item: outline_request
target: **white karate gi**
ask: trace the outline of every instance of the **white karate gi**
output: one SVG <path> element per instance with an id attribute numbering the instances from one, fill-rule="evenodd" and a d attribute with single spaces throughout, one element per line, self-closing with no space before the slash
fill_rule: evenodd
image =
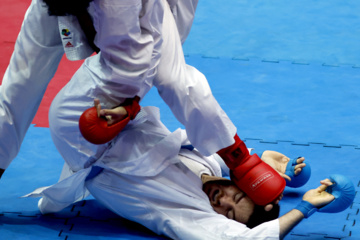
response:
<path id="1" fill-rule="evenodd" d="M 189 144 L 185 131 L 179 129 L 172 133 L 161 123 L 158 109 L 154 107 L 145 107 L 117 138 L 108 145 L 100 147 L 97 154 L 93 156 L 91 165 L 74 173 L 65 165 L 63 172 L 63 180 L 49 188 L 39 189 L 30 195 L 34 197 L 43 197 L 39 203 L 40 210 L 44 213 L 54 212 L 86 196 L 88 191 L 99 201 L 114 212 L 123 217 L 141 224 L 158 234 L 162 234 L 174 239 L 252 239 L 279 239 L 279 221 L 275 220 L 262 224 L 253 229 L 248 229 L 245 225 L 229 219 L 215 212 L 212 208 L 207 196 L 202 190 L 202 183 L 199 177 L 187 168 L 181 161 L 194 161 L 205 166 L 213 176 L 221 176 L 220 166 L 213 157 L 204 157 L 194 150 L 181 149 L 181 146 Z M 93 166 L 99 166 L 105 169 L 92 179 L 85 181 Z M 79 152 L 75 155 L 80 156 L 83 154 Z"/>
<path id="2" fill-rule="evenodd" d="M 90 47 L 75 17 L 71 16 L 65 17 L 48 16 L 47 9 L 40 0 L 33 0 L 25 16 L 22 27 L 17 39 L 14 51 L 0 87 L 0 168 L 6 169 L 18 152 L 27 130 L 37 110 L 49 82 L 55 73 L 61 59 L 65 52 L 68 59 L 73 60 L 79 60 L 90 56 L 93 51 Z M 102 81 L 117 81 L 124 85 L 118 96 L 127 97 L 135 94 L 144 95 L 150 86 L 146 78 L 155 73 L 158 62 L 161 39 L 161 12 L 164 4 L 157 1 L 129 1 L 95 0 L 91 5 L 89 10 L 95 21 L 95 26 L 98 32 L 95 42 L 103 51 L 99 64 L 107 70 L 101 73 Z M 170 4 L 178 25 L 182 40 L 184 40 L 189 32 L 194 16 L 197 0 L 169 0 Z M 106 9 L 116 9 L 125 14 L 119 14 L 113 19 L 109 16 L 103 16 Z M 114 34 L 125 34 L 119 46 Z M 145 4 L 141 13 L 142 19 L 136 18 L 139 14 L 141 4 Z M 127 71 L 121 68 L 125 63 L 132 71 Z M 124 25 L 128 26 L 128 32 L 120 32 Z M 123 47 L 128 43 L 123 52 L 119 53 L 119 48 Z M 229 138 L 223 144 L 228 145 L 232 143 Z M 118 15 L 127 19 L 119 19 Z M 121 30 L 113 32 L 117 28 Z M 154 12 L 159 14 L 149 14 Z"/>
<path id="3" fill-rule="evenodd" d="M 33 0 L 27 12 L 8 68 L 5 74 L 0 91 L 0 168 L 7 168 L 11 161 L 17 154 L 24 136 L 34 116 L 44 94 L 48 83 L 53 76 L 65 51 L 69 60 L 79 60 L 88 57 L 93 52 L 87 42 L 86 38 L 81 29 L 75 16 L 63 17 L 48 16 L 47 9 L 41 0 Z M 161 43 L 161 31 L 163 4 L 159 1 L 128 1 L 96 0 L 91 3 L 89 11 L 93 18 L 95 27 L 98 32 L 95 42 L 102 50 L 102 66 L 108 70 L 102 74 L 103 81 L 124 81 L 128 91 L 122 91 L 123 97 L 132 97 L 143 89 L 147 75 L 153 73 L 160 56 L 159 51 Z M 65 29 L 67 34 L 62 34 Z M 116 13 L 110 11 L 116 9 Z"/>

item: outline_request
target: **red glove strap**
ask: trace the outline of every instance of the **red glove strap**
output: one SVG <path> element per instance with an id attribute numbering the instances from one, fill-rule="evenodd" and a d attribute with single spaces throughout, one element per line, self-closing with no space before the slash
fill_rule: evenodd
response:
<path id="1" fill-rule="evenodd" d="M 244 142 L 239 138 L 237 134 L 234 137 L 235 143 L 232 145 L 217 152 L 220 157 L 224 160 L 229 169 L 234 169 L 243 162 L 250 157 L 250 155 L 248 150 Z"/>
<path id="2" fill-rule="evenodd" d="M 264 206 L 275 201 L 279 197 L 283 191 L 286 185 L 285 180 L 270 166 L 264 162 L 255 154 L 250 156 L 247 161 L 236 168 L 230 171 L 230 176 L 232 181 L 253 200 L 255 204 L 259 205 Z"/>
<path id="3" fill-rule="evenodd" d="M 125 102 L 120 105 L 120 106 L 124 107 L 127 112 L 127 113 L 131 120 L 133 120 L 141 109 L 139 102 L 140 98 L 137 96 L 131 99 L 129 99 L 129 98 L 125 100 Z"/>

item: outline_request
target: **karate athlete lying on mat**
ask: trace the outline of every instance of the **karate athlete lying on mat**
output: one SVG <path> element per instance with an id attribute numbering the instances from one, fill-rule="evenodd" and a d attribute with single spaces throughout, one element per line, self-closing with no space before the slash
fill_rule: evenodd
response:
<path id="1" fill-rule="evenodd" d="M 278 219 L 270 220 L 276 217 L 277 205 L 266 215 L 263 207 L 255 205 L 253 201 L 229 180 L 221 178 L 221 168 L 214 156 L 204 157 L 195 149 L 188 148 L 189 142 L 185 131 L 179 129 L 171 133 L 160 121 L 160 115 L 156 107 L 144 107 L 133 121 L 128 124 L 118 136 L 106 145 L 100 145 L 95 155 L 89 157 L 79 148 L 78 141 L 73 141 L 70 145 L 67 138 L 57 138 L 58 130 L 57 125 L 61 124 L 63 120 L 51 119 L 51 131 L 56 140 L 56 145 L 66 162 L 62 174 L 61 180 L 56 184 L 48 188 L 41 188 L 28 196 L 43 197 L 39 202 L 39 207 L 42 213 L 47 213 L 59 211 L 70 204 L 83 198 L 89 193 L 108 208 L 124 218 L 140 223 L 158 234 L 165 235 L 173 239 L 278 239 L 284 237 L 307 213 L 327 204 L 335 198 L 324 190 L 331 182 L 322 180 L 322 185 L 317 189 L 311 190 L 304 195 L 303 200 L 308 201 L 301 204 L 296 208 Z M 70 170 L 80 166 L 86 166 L 75 172 Z M 276 158 L 282 154 L 270 152 Z M 67 126 L 68 134 L 72 134 L 71 128 Z M 255 227 L 253 227 L 264 221 L 268 221 Z"/>

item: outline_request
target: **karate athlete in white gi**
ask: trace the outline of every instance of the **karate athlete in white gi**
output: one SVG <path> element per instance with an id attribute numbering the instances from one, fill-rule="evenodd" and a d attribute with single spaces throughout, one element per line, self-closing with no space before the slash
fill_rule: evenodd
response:
<path id="1" fill-rule="evenodd" d="M 239 164 L 250 160 L 268 171 L 273 171 L 270 176 L 277 179 L 278 187 L 273 192 L 267 185 L 274 185 L 275 181 L 269 182 L 269 178 L 263 181 L 256 194 L 262 205 L 278 201 L 286 183 L 273 169 L 269 168 L 255 155 L 250 156 L 244 144 L 236 135 L 236 128 L 218 104 L 212 94 L 205 77 L 196 69 L 185 64 L 181 44 L 189 31 L 193 19 L 197 1 L 185 0 L 168 2 L 157 0 L 152 1 L 102 0 L 72 2 L 48 1 L 60 5 L 47 9 L 41 0 L 33 0 L 25 18 L 15 49 L 0 90 L 0 126 L 2 139 L 0 143 L 0 176 L 16 155 L 30 123 L 35 114 L 48 83 L 54 73 L 65 50 L 68 59 L 79 59 L 88 57 L 94 50 L 93 45 L 99 54 L 88 58 L 73 78 L 79 80 L 89 79 L 89 85 L 97 87 L 87 89 L 94 92 L 72 92 L 72 94 L 90 97 L 77 102 L 72 100 L 72 106 L 90 107 L 94 96 L 99 97 L 107 109 L 114 107 L 136 96 L 142 99 L 152 86 L 156 86 L 162 98 L 168 105 L 178 120 L 184 125 L 191 143 L 204 155 L 208 156 L 218 151 L 223 150 L 220 154 L 234 168 L 238 168 Z M 48 12 L 53 12 L 64 6 L 71 8 L 86 2 L 86 8 L 74 11 L 76 16 L 68 15 L 61 17 L 49 17 Z M 164 9 L 171 7 L 179 24 L 181 37 L 172 14 L 170 23 L 163 21 Z M 94 33 L 89 35 L 81 32 L 91 25 Z M 250 182 L 242 183 L 243 178 L 235 184 L 250 187 Z M 94 24 L 84 26 L 84 22 L 89 21 Z M 172 42 L 164 47 L 162 41 Z M 265 191 L 269 195 L 258 194 Z M 166 23 L 173 25 L 165 28 Z M 243 154 L 231 154 L 239 151 Z M 236 176 L 236 169 L 231 172 Z M 83 149 L 89 148 L 84 144 Z M 81 16 L 85 14 L 85 21 Z M 76 171 L 80 168 L 72 168 Z M 88 44 L 89 39 L 92 44 Z"/>
<path id="2" fill-rule="evenodd" d="M 14 51 L 0 87 L 0 177 L 18 153 L 24 137 L 35 115 L 48 84 L 54 75 L 61 59 L 65 53 L 67 58 L 72 61 L 84 59 L 90 56 L 94 51 L 75 16 L 49 16 L 48 9 L 42 0 L 32 0 L 31 4 L 27 11 L 19 34 L 16 42 Z M 162 16 L 163 6 L 157 1 L 122 1 L 100 0 L 110 8 L 114 5 L 114 9 L 125 12 L 122 19 L 113 22 L 111 26 L 122 27 L 123 31 L 130 31 L 124 34 L 134 40 L 126 46 L 123 42 L 122 47 L 129 49 L 123 58 L 113 55 L 114 49 L 109 53 L 103 52 L 112 56 L 115 62 L 110 62 L 104 81 L 117 76 L 121 69 L 117 69 L 117 59 L 123 64 L 132 64 L 133 72 L 122 72 L 126 77 L 117 80 L 131 83 L 123 97 L 132 96 L 131 84 L 135 85 L 133 91 L 138 91 L 143 85 L 147 85 L 144 79 L 154 70 L 158 57 L 156 53 L 159 48 L 161 40 L 160 36 L 162 20 L 156 16 L 143 16 L 142 20 L 135 17 L 129 18 L 126 14 L 130 15 L 135 13 L 126 8 L 133 2 L 138 7 L 131 7 L 135 12 L 141 4 L 145 4 L 144 11 L 151 12 L 159 12 Z M 197 4 L 197 0 L 169 0 L 170 7 L 177 22 L 182 41 L 186 39 L 191 27 Z M 96 43 L 102 46 L 110 43 L 105 41 L 110 39 L 109 33 L 104 29 L 105 33 L 98 33 L 99 38 Z M 149 31 L 144 30 L 140 36 L 137 32 L 132 33 L 129 29 L 133 26 L 140 26 L 144 29 L 149 28 Z M 94 18 L 107 20 L 106 16 L 103 16 L 101 12 L 94 13 L 94 8 L 90 7 L 91 14 Z M 70 6 L 75 5 L 70 1 Z M 111 70 L 113 75 L 108 75 Z M 125 22 L 127 26 L 121 26 Z M 66 5 L 66 1 L 61 1 Z"/>
<path id="3" fill-rule="evenodd" d="M 251 229 L 245 225 L 253 212 L 255 207 L 253 202 L 234 185 L 229 188 L 209 180 L 209 176 L 219 177 L 211 180 L 218 180 L 222 175 L 220 166 L 214 156 L 204 157 L 196 149 L 192 150 L 184 147 L 190 145 L 184 130 L 179 129 L 172 133 L 161 123 L 158 109 L 154 107 L 144 107 L 134 120 L 130 122 L 116 138 L 108 144 L 100 146 L 95 154 L 87 159 L 78 147 L 77 142 L 70 138 L 57 139 L 56 144 L 61 154 L 67 157 L 60 181 L 56 184 L 47 188 L 41 188 L 28 195 L 34 197 L 42 197 L 39 203 L 39 208 L 42 213 L 49 213 L 59 211 L 70 204 L 91 194 L 100 202 L 119 215 L 130 220 L 140 223 L 158 234 L 165 235 L 173 239 L 277 239 L 281 238 L 297 223 L 304 217 L 301 213 L 295 210 L 279 218 L 259 225 Z M 333 199 L 330 194 L 323 196 L 318 192 L 309 194 L 305 200 L 322 205 L 328 203 Z M 58 129 L 51 126 L 51 131 L 56 139 Z M 72 152 L 68 153 L 70 147 L 62 147 L 68 145 L 68 140 L 72 140 Z M 86 166 L 74 172 L 72 168 L 81 165 Z M 63 127 L 70 131 L 71 127 Z"/>

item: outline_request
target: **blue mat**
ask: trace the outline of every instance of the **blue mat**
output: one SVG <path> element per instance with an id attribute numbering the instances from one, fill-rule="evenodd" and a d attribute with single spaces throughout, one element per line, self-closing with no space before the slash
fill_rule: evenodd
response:
<path id="1" fill-rule="evenodd" d="M 0 239 L 65 239 L 87 239 L 91 240 L 112 239 L 167 239 L 153 233 L 139 224 L 127 220 L 120 217 L 108 210 L 90 197 L 86 200 L 77 203 L 56 214 L 41 215 L 37 207 L 38 199 L 32 198 L 19 198 L 22 196 L 34 190 L 38 187 L 50 185 L 56 183 L 62 169 L 63 161 L 52 142 L 48 128 L 38 128 L 31 126 L 22 146 L 20 154 L 18 156 L 7 170 L 0 182 L 0 187 L 2 195 L 0 199 Z"/>
<path id="2" fill-rule="evenodd" d="M 286 189 L 281 206 L 281 213 L 287 212 L 298 202 L 307 189 L 317 187 L 320 180 L 334 173 L 344 174 L 350 177 L 356 186 L 357 195 L 354 204 L 344 212 L 336 214 L 317 213 L 294 228 L 286 239 L 360 239 L 359 217 L 360 201 L 358 192 L 360 178 L 358 173 L 360 152 L 360 112 L 359 108 L 360 98 L 360 54 L 359 1 L 351 0 L 345 2 L 337 0 L 319 1 L 304 0 L 299 2 L 279 0 L 267 2 L 261 1 L 225 1 L 200 1 L 193 29 L 184 47 L 187 62 L 196 67 L 206 75 L 215 96 L 238 128 L 239 136 L 246 140 L 247 146 L 262 150 L 277 150 L 291 157 L 305 156 L 312 166 L 312 177 L 307 185 L 296 190 Z M 0 181 L 1 196 L 0 201 L 0 239 L 164 239 L 136 224 L 116 216 L 91 198 L 73 205 L 57 214 L 42 216 L 37 209 L 37 199 L 23 199 L 19 197 L 40 186 L 50 185 L 57 181 L 63 162 L 52 143 L 48 129 L 31 127 L 18 156 Z M 181 126 L 153 89 L 141 104 L 160 106 L 164 123 L 172 130 Z"/>
<path id="3" fill-rule="evenodd" d="M 330 66 L 319 64 L 300 64 L 295 62 L 275 61 L 244 60 L 221 58 L 207 58 L 196 55 L 186 57 L 188 63 L 196 67 L 206 75 L 215 97 L 238 128 L 239 136 L 272 140 L 288 140 L 300 143 L 317 142 L 335 146 L 346 145 L 360 145 L 360 139 L 356 132 L 360 132 L 360 110 L 358 106 L 360 102 L 360 68 L 349 66 Z M 172 131 L 180 126 L 173 117 L 169 110 L 158 96 L 154 88 L 144 100 L 143 105 L 153 105 L 160 106 L 164 122 Z"/>
<path id="4" fill-rule="evenodd" d="M 319 181 L 333 173 L 346 174 L 357 185 L 360 179 L 357 173 L 357 159 L 360 155 L 359 141 L 355 133 L 359 126 L 359 111 L 355 106 L 358 86 L 357 73 L 360 69 L 346 66 L 333 67 L 314 64 L 297 64 L 289 62 L 273 62 L 253 60 L 238 60 L 222 58 L 206 58 L 199 56 L 187 56 L 187 62 L 197 67 L 207 75 L 214 94 L 237 126 L 240 136 L 246 140 L 249 147 L 254 147 L 259 150 L 277 150 L 291 157 L 304 156 L 311 162 L 313 172 L 311 180 L 305 187 L 295 190 L 287 189 L 281 207 L 283 213 L 287 212 L 300 200 L 303 193 L 310 188 L 317 187 Z M 123 239 L 162 238 L 151 233 L 136 224 L 120 218 L 106 211 L 94 199 L 79 203 L 53 216 L 41 216 L 37 209 L 37 200 L 17 198 L 38 187 L 51 184 L 57 181 L 62 165 L 62 160 L 51 141 L 49 129 L 31 127 L 27 135 L 19 155 L 7 171 L 0 184 L 4 196 L 0 200 L 0 220 L 3 226 L 0 230 L 0 234 L 17 240 L 29 235 L 41 239 L 45 239 L 59 236 L 65 239 L 109 239 L 114 238 Z M 347 237 L 360 238 L 358 227 L 358 214 L 360 202 L 358 197 L 351 209 L 337 214 L 317 214 L 304 221 L 291 232 L 288 239 L 342 238 Z M 161 108 L 163 122 L 173 130 L 181 126 L 158 96 L 155 89 L 144 100 L 143 105 L 155 105 Z"/>
<path id="5" fill-rule="evenodd" d="M 304 156 L 311 162 L 312 170 L 312 177 L 308 184 L 302 188 L 294 190 L 287 189 L 281 207 L 282 215 L 290 210 L 300 201 L 306 190 L 319 186 L 319 181 L 334 173 L 342 174 L 351 178 L 356 186 L 360 180 L 358 172 L 360 152 L 358 133 L 360 129 L 359 90 L 360 89 L 359 70 L 358 66 L 336 65 L 283 61 L 271 61 L 251 59 L 237 59 L 215 58 L 189 55 L 186 59 L 188 63 L 197 67 L 207 76 L 215 96 L 238 128 L 238 132 L 241 137 L 247 139 L 247 146 L 261 150 L 275 150 L 283 153 L 290 157 Z M 340 239 L 347 238 L 360 239 L 359 218 L 359 208 L 360 200 L 357 193 L 354 205 L 346 211 L 336 214 L 316 214 L 299 224 L 286 239 Z M 163 122 L 173 130 L 180 126 L 173 117 L 170 112 L 153 91 L 145 100 L 146 104 L 161 106 L 163 114 Z"/>
<path id="6" fill-rule="evenodd" d="M 60 157 L 52 145 L 48 129 L 31 127 L 19 156 L 8 170 L 0 184 L 4 198 L 0 202 L 0 235 L 7 239 L 110 239 L 166 239 L 152 233 L 140 225 L 121 218 L 106 209 L 96 201 L 90 198 L 75 204 L 58 213 L 42 216 L 37 209 L 37 199 L 27 199 L 17 198 L 32 190 L 36 187 L 51 184 L 56 181 L 61 168 L 62 162 Z M 360 180 L 356 167 L 353 167 L 360 155 L 360 148 L 353 146 L 332 146 L 316 143 L 299 143 L 291 141 L 269 141 L 262 139 L 246 138 L 246 144 L 260 151 L 268 149 L 282 152 L 290 157 L 305 156 L 312 166 L 312 176 L 309 183 L 301 188 L 295 189 L 287 188 L 284 193 L 284 198 L 281 204 L 281 215 L 290 210 L 300 201 L 301 197 L 308 189 L 317 187 L 320 180 L 334 173 L 344 174 L 354 181 L 358 193 Z M 334 214 L 316 213 L 310 218 L 300 223 L 289 235 L 286 239 L 342 239 L 347 238 L 360 239 L 359 220 L 360 196 L 357 194 L 354 204 L 344 212 Z M 25 177 L 25 182 L 21 181 Z"/>
<path id="7" fill-rule="evenodd" d="M 197 13 L 190 36 L 184 46 L 186 54 L 195 55 L 199 54 L 214 57 L 227 57 L 254 58 L 272 60 L 285 60 L 315 62 L 330 64 L 338 63 L 349 64 L 360 64 L 359 50 L 360 30 L 358 26 L 360 18 L 359 14 L 360 2 L 356 0 L 341 1 L 337 0 L 319 1 L 310 0 L 294 1 L 278 0 L 268 1 L 254 0 L 250 1 L 228 0 L 226 2 L 214 0 L 199 1 Z"/>
<path id="8" fill-rule="evenodd" d="M 321 144 L 307 143 L 299 144 L 295 142 L 287 141 L 273 141 L 271 142 L 260 139 L 246 139 L 246 144 L 260 151 L 266 150 L 273 150 L 281 152 L 292 158 L 300 156 L 304 156 L 311 165 L 312 169 L 312 175 L 309 181 L 305 186 L 296 189 L 286 188 L 284 192 L 284 197 L 281 203 L 281 214 L 288 212 L 301 200 L 302 196 L 307 190 L 318 187 L 320 180 L 324 179 L 335 173 L 345 175 L 351 179 L 356 187 L 357 194 L 353 205 L 343 212 L 334 214 L 324 213 L 316 213 L 309 218 L 301 222 L 298 226 L 294 228 L 286 239 L 308 238 L 309 239 L 340 239 L 347 238 L 360 239 L 360 232 L 359 223 L 360 219 L 359 210 L 360 199 L 359 192 L 359 188 L 360 178 L 358 172 L 358 165 L 357 161 L 360 156 L 360 148 L 352 146 L 331 147 L 325 144 Z M 295 236 L 298 238 L 293 238 Z"/>

